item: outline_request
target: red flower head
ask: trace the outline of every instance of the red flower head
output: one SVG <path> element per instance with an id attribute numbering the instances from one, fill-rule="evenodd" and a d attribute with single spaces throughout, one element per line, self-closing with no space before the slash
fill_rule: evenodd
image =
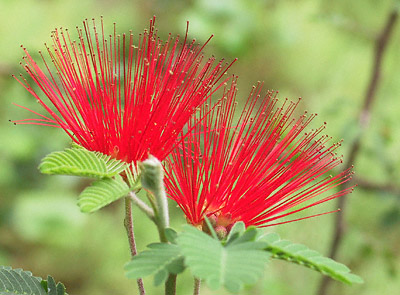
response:
<path id="1" fill-rule="evenodd" d="M 286 101 L 280 103 L 273 92 L 268 92 L 265 96 L 261 96 L 262 85 L 254 87 L 239 118 L 238 123 L 234 124 L 236 104 L 235 100 L 236 90 L 234 82 L 229 90 L 224 90 L 224 96 L 213 109 L 206 103 L 192 120 L 189 127 L 190 132 L 186 137 L 182 137 L 180 145 L 175 149 L 168 161 L 166 172 L 166 184 L 170 198 L 175 200 L 182 209 L 188 221 L 194 225 L 201 225 L 205 216 L 215 223 L 216 227 L 221 226 L 227 229 L 235 222 L 242 221 L 248 226 L 252 225 L 262 227 L 285 223 L 290 221 L 275 222 L 284 217 L 349 193 L 353 188 L 349 188 L 320 197 L 326 192 L 349 180 L 353 174 L 349 169 L 335 176 L 326 175 L 330 170 L 343 161 L 333 153 L 340 144 L 328 144 L 330 137 L 321 134 L 325 126 L 304 133 L 306 128 L 316 115 L 295 117 L 294 112 L 298 103 Z"/>
<path id="2" fill-rule="evenodd" d="M 42 70 L 25 48 L 25 70 L 41 90 L 41 95 L 22 76 L 18 81 L 33 95 L 49 115 L 45 115 L 29 110 L 41 118 L 13 121 L 19 124 L 33 124 L 60 127 L 77 143 L 89 150 L 100 152 L 128 162 L 145 160 L 149 153 L 162 160 L 168 155 L 175 145 L 177 137 L 198 106 L 204 102 L 219 86 L 219 81 L 230 65 L 225 65 L 223 60 L 216 64 L 214 57 L 205 61 L 201 51 L 208 42 L 202 46 L 197 45 L 194 40 L 186 46 L 187 33 L 183 44 L 179 44 L 179 37 L 174 39 L 171 34 L 165 43 L 157 37 L 153 18 L 150 22 L 150 29 L 139 36 L 138 43 L 134 45 L 134 38 L 132 34 L 119 36 L 115 32 L 107 37 L 104 35 L 103 20 L 99 30 L 93 20 L 93 27 L 89 27 L 88 20 L 84 21 L 84 30 L 78 28 L 78 41 L 72 41 L 67 30 L 60 29 L 53 32 L 52 37 L 54 43 L 50 48 L 46 46 L 54 68 L 44 60 L 43 54 L 39 52 L 44 65 Z"/>

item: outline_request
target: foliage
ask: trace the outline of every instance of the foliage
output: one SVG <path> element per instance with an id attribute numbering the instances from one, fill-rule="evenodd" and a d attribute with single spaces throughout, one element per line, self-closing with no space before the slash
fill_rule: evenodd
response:
<path id="1" fill-rule="evenodd" d="M 245 284 L 254 284 L 263 274 L 264 267 L 270 258 L 276 258 L 308 267 L 332 278 L 347 283 L 362 283 L 362 279 L 354 274 L 345 266 L 321 255 L 305 246 L 280 239 L 276 233 L 264 235 L 262 230 L 252 227 L 245 229 L 244 222 L 238 222 L 232 228 L 227 238 L 220 241 L 211 229 L 211 236 L 190 225 L 185 225 L 183 233 L 177 233 L 171 229 L 166 229 L 166 234 L 171 244 L 162 243 L 150 244 L 147 250 L 134 257 L 125 267 L 127 277 L 133 279 L 154 275 L 154 284 L 158 285 L 166 281 L 168 274 L 177 274 L 182 272 L 187 266 L 195 277 L 205 281 L 211 289 L 216 290 L 223 286 L 229 291 L 235 293 L 241 290 Z"/>
<path id="2" fill-rule="evenodd" d="M 64 285 L 61 283 L 56 284 L 53 278 L 50 276 L 47 277 L 47 281 L 41 279 L 41 278 L 33 276 L 31 272 L 20 269 L 13 269 L 9 267 L 0 266 L 0 295 L 62 295 L 66 294 Z"/>
<path id="3" fill-rule="evenodd" d="M 94 182 L 81 193 L 79 197 L 78 204 L 82 212 L 88 213 L 92 213 L 117 200 L 127 195 L 131 190 L 131 189 L 122 178 L 121 176 L 115 176 L 115 178 L 105 179 L 98 180 Z"/>
<path id="4" fill-rule="evenodd" d="M 323 256 L 316 251 L 310 249 L 304 245 L 300 244 L 296 244 L 286 240 L 281 240 L 278 234 L 274 233 L 269 233 L 271 234 L 264 235 L 258 238 L 259 241 L 267 242 L 266 250 L 272 254 L 272 258 L 280 259 L 301 265 L 317 271 L 334 279 L 348 284 L 359 283 L 363 283 L 363 280 L 358 276 L 351 273 L 348 267 L 329 258 Z"/>
<path id="5" fill-rule="evenodd" d="M 60 282 L 56 284 L 54 280 L 51 276 L 48 276 L 46 281 L 42 281 L 42 285 L 44 288 L 48 293 L 48 295 L 62 295 L 66 294 L 64 285 L 61 283 Z"/>
<path id="6" fill-rule="evenodd" d="M 131 166 L 119 160 L 113 159 L 107 155 L 97 152 L 89 151 L 79 146 L 75 145 L 73 147 L 60 152 L 54 152 L 44 158 L 39 167 L 40 171 L 45 174 L 54 174 L 58 175 L 62 174 L 78 176 L 92 177 L 99 178 L 88 187 L 80 194 L 78 204 L 82 212 L 88 213 L 92 213 L 117 200 L 127 195 L 132 190 L 136 188 L 135 182 L 135 176 L 131 171 Z M 123 171 L 127 177 L 129 186 L 119 174 Z"/>
<path id="7" fill-rule="evenodd" d="M 39 170 L 44 174 L 69 175 L 90 177 L 99 178 L 110 178 L 120 173 L 126 169 L 127 164 L 121 161 L 111 158 L 111 156 L 106 155 L 96 152 L 89 151 L 80 147 L 69 148 L 64 151 L 58 152 L 54 152 L 44 158 L 39 166 Z"/>
<path id="8" fill-rule="evenodd" d="M 0 266 L 0 291 L 2 295 L 15 294 L 40 295 L 46 294 L 46 292 L 43 288 L 41 284 L 41 278 L 35 277 L 28 271 L 24 271 L 20 269 L 11 269 L 10 267 L 6 267 Z"/>
<path id="9" fill-rule="evenodd" d="M 176 244 L 156 243 L 148 245 L 149 250 L 143 251 L 139 255 L 135 256 L 133 260 L 127 264 L 125 268 L 127 278 L 136 279 L 150 275 L 154 275 L 154 284 L 157 286 L 165 282 L 169 274 L 179 274 L 184 270 L 183 257 L 180 249 Z"/>
<path id="10" fill-rule="evenodd" d="M 263 273 L 265 263 L 267 262 L 270 255 L 262 250 L 266 245 L 261 242 L 255 242 L 251 239 L 255 237 L 255 229 L 253 228 L 246 231 L 249 235 L 244 234 L 228 244 L 224 246 L 217 240 L 191 226 L 188 225 L 184 227 L 184 232 L 178 237 L 177 241 L 185 258 L 185 264 L 190 268 L 193 275 L 201 279 L 205 280 L 210 288 L 215 290 L 223 286 L 231 292 L 238 292 L 243 286 L 243 284 L 253 284 L 260 278 Z"/>

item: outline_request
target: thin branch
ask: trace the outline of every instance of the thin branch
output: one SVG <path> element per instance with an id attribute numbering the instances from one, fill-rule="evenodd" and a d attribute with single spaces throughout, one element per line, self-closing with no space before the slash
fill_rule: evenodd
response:
<path id="1" fill-rule="evenodd" d="M 137 255 L 137 251 L 134 234 L 133 222 L 132 209 L 131 198 L 127 197 L 125 197 L 125 218 L 124 223 L 128 237 L 131 253 L 131 257 L 133 257 Z M 138 286 L 140 295 L 146 295 L 145 291 L 143 281 L 140 277 L 137 281 Z"/>
<path id="2" fill-rule="evenodd" d="M 383 192 L 389 193 L 395 195 L 400 196 L 400 187 L 392 183 L 386 183 L 382 184 L 373 182 L 362 178 L 355 178 L 355 182 L 357 183 L 358 187 L 368 190 Z"/>
<path id="3" fill-rule="evenodd" d="M 133 203 L 152 220 L 154 221 L 155 216 L 154 214 L 154 210 L 147 205 L 147 204 L 137 197 L 137 196 L 134 192 L 130 192 L 129 197 Z"/>
<path id="4" fill-rule="evenodd" d="M 359 116 L 359 124 L 360 132 L 353 142 L 350 151 L 349 157 L 345 166 L 346 168 L 355 163 L 361 144 L 362 139 L 365 132 L 369 126 L 370 118 L 370 110 L 376 98 L 376 93 L 381 74 L 382 60 L 393 30 L 398 18 L 398 13 L 397 9 L 393 9 L 388 16 L 385 25 L 376 40 L 375 46 L 374 63 L 371 76 L 364 99 L 364 103 Z M 347 197 L 345 196 L 338 199 L 338 207 L 341 208 L 341 214 L 337 214 L 335 217 L 335 231 L 330 250 L 330 257 L 335 260 L 338 250 L 342 241 L 345 230 L 345 226 L 344 215 L 347 203 Z M 324 277 L 316 294 L 323 295 L 327 294 L 328 288 L 331 281 L 328 277 Z M 350 186 L 351 184 L 347 182 L 341 186 L 340 190 L 344 189 Z"/>
<path id="5" fill-rule="evenodd" d="M 154 211 L 155 215 L 154 219 L 157 226 L 161 242 L 164 243 L 170 243 L 169 242 L 165 234 L 165 229 L 169 227 L 169 211 L 166 193 L 163 180 L 164 174 L 163 166 L 159 160 L 153 156 L 149 155 L 148 159 L 138 164 L 141 171 L 141 179 L 142 187 L 153 194 L 155 201 Z M 165 284 L 165 295 L 176 295 L 176 285 L 177 275 L 170 273 Z"/>
<path id="6" fill-rule="evenodd" d="M 167 280 L 165 284 L 165 295 L 175 295 L 176 293 L 176 285 L 177 275 L 175 274 L 170 273 Z"/>
<path id="7" fill-rule="evenodd" d="M 194 278 L 194 290 L 193 295 L 199 295 L 200 293 L 201 280 L 197 278 Z"/>

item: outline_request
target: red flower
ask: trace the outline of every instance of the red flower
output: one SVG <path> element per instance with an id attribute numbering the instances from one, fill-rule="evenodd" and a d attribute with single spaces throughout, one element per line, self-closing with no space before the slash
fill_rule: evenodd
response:
<path id="1" fill-rule="evenodd" d="M 92 27 L 84 20 L 84 30 L 78 28 L 78 41 L 72 41 L 68 30 L 55 30 L 52 35 L 54 44 L 47 50 L 55 69 L 53 71 L 40 52 L 44 65 L 42 70 L 25 48 L 25 70 L 41 90 L 40 94 L 22 76 L 18 81 L 33 95 L 49 115 L 43 115 L 27 109 L 41 118 L 13 121 L 19 124 L 33 124 L 60 127 L 77 143 L 89 150 L 100 152 L 128 162 L 144 160 L 150 153 L 162 161 L 174 147 L 177 137 L 186 123 L 198 107 L 217 89 L 222 76 L 230 66 L 221 61 L 216 64 L 214 57 L 205 61 L 201 51 L 208 42 L 202 46 L 197 45 L 194 40 L 186 46 L 187 33 L 183 45 L 179 43 L 179 37 L 174 39 L 171 34 L 165 43 L 157 37 L 153 18 L 150 22 L 150 28 L 141 35 L 136 46 L 132 34 L 120 36 L 116 34 L 114 24 L 114 34 L 107 37 L 104 34 L 103 21 L 98 29 L 94 22 Z"/>
<path id="2" fill-rule="evenodd" d="M 335 176 L 326 175 L 330 170 L 343 161 L 333 153 L 340 144 L 328 144 L 331 138 L 322 134 L 324 126 L 308 132 L 303 132 L 316 115 L 295 117 L 294 112 L 299 102 L 278 101 L 275 94 L 271 92 L 262 97 L 260 84 L 252 90 L 237 123 L 234 123 L 236 104 L 235 100 L 236 90 L 234 82 L 229 90 L 224 90 L 224 96 L 213 109 L 205 104 L 189 124 L 190 133 L 181 139 L 179 147 L 175 149 L 168 160 L 166 172 L 166 185 L 170 197 L 175 200 L 182 209 L 188 221 L 194 225 L 201 225 L 206 215 L 219 226 L 227 228 L 237 221 L 242 221 L 248 226 L 252 225 L 262 227 L 285 223 L 290 221 L 275 222 L 279 219 L 349 193 L 353 188 L 348 188 L 338 192 L 332 192 L 326 196 L 321 196 L 326 192 L 334 189 L 351 178 L 352 173 L 349 169 Z"/>

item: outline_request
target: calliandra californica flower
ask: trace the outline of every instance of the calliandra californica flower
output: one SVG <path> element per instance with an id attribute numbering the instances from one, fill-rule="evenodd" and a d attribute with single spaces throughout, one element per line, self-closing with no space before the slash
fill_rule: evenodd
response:
<path id="1" fill-rule="evenodd" d="M 209 40 L 203 45 L 196 44 L 195 40 L 187 44 L 187 32 L 183 43 L 176 37 L 169 36 L 166 42 L 160 40 L 154 27 L 155 17 L 150 22 L 150 28 L 140 35 L 136 45 L 132 32 L 127 35 L 117 35 L 115 25 L 113 34 L 106 37 L 102 19 L 100 28 L 96 27 L 95 20 L 91 26 L 87 20 L 83 22 L 84 29 L 77 28 L 78 37 L 77 41 L 73 40 L 67 29 L 57 29 L 52 32 L 53 45 L 46 48 L 52 63 L 47 62 L 43 54 L 39 52 L 44 66 L 39 66 L 25 48 L 24 68 L 33 81 L 39 87 L 32 87 L 23 76 L 17 79 L 49 114 L 45 115 L 23 107 L 38 116 L 37 118 L 12 121 L 18 124 L 33 124 L 60 127 L 70 136 L 73 141 L 89 150 L 100 152 L 130 163 L 145 160 L 150 153 L 160 160 L 164 159 L 173 148 L 182 129 L 198 107 L 226 80 L 223 76 L 230 66 L 223 61 L 216 62 L 214 58 L 205 59 L 201 51 Z"/>
<path id="2" fill-rule="evenodd" d="M 352 173 L 350 168 L 334 176 L 326 174 L 343 161 L 334 152 L 340 144 L 329 144 L 331 138 L 322 134 L 325 126 L 309 131 L 305 130 L 316 115 L 312 113 L 309 117 L 306 112 L 297 118 L 294 114 L 299 102 L 279 101 L 276 97 L 276 93 L 269 92 L 262 96 L 262 84 L 254 86 L 237 121 L 235 117 L 237 104 L 235 100 L 236 86 L 233 80 L 232 87 L 224 89 L 224 96 L 215 107 L 206 103 L 189 123 L 190 134 L 183 138 L 168 160 L 166 172 L 166 185 L 169 195 L 182 209 L 189 223 L 202 227 L 206 215 L 216 228 L 221 227 L 227 230 L 236 222 L 243 221 L 248 226 L 264 227 L 307 218 L 312 216 L 288 220 L 279 219 L 352 192 L 352 187 L 337 192 L 333 190 L 351 178 Z"/>

